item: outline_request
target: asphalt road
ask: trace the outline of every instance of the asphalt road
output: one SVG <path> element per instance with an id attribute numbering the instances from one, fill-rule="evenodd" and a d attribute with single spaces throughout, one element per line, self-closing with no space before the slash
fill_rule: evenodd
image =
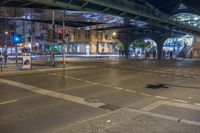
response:
<path id="1" fill-rule="evenodd" d="M 161 61 L 153 60 L 130 60 L 108 59 L 85 59 L 68 59 L 64 68 L 58 63 L 57 68 L 47 69 L 37 69 L 30 71 L 24 71 L 0 74 L 0 133 L 176 133 L 199 133 L 200 129 L 200 61 L 196 60 Z"/>

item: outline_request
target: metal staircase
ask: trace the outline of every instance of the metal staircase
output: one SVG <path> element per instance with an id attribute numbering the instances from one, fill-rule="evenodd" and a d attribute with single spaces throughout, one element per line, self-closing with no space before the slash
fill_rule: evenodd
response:
<path id="1" fill-rule="evenodd" d="M 189 58 L 193 49 L 193 46 L 187 46 L 183 47 L 183 49 L 178 53 L 177 57 L 182 58 Z"/>

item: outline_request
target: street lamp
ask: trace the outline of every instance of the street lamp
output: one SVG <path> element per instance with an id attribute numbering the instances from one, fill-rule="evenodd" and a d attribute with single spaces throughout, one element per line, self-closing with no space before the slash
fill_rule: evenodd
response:
<path id="1" fill-rule="evenodd" d="M 8 35 L 8 31 L 5 31 L 5 34 Z"/>

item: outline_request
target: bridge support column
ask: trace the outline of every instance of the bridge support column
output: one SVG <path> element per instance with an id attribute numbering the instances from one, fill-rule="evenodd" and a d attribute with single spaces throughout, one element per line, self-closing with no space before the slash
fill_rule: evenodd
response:
<path id="1" fill-rule="evenodd" d="M 131 43 L 132 42 L 124 42 L 124 50 L 125 58 L 128 58 L 126 59 L 130 58 L 130 54 L 129 47 Z"/>
<path id="2" fill-rule="evenodd" d="M 162 54 L 163 56 L 162 52 L 163 54 L 163 45 L 166 40 L 168 37 L 169 36 L 163 36 L 165 37 L 161 36 L 157 36 L 156 39 L 153 40 L 157 43 L 157 53 L 158 59 L 162 59 Z"/>
<path id="3" fill-rule="evenodd" d="M 158 59 L 162 59 L 163 46 L 163 43 L 159 44 L 157 44 L 157 53 Z"/>

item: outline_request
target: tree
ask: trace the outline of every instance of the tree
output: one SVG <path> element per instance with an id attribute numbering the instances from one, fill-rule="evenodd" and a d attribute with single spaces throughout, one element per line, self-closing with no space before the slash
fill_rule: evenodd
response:
<path id="1" fill-rule="evenodd" d="M 143 52 L 145 49 L 145 48 L 149 46 L 149 42 L 145 42 L 145 40 L 143 39 L 138 39 L 134 41 L 132 42 L 134 43 L 132 43 L 135 48 L 141 48 Z"/>

